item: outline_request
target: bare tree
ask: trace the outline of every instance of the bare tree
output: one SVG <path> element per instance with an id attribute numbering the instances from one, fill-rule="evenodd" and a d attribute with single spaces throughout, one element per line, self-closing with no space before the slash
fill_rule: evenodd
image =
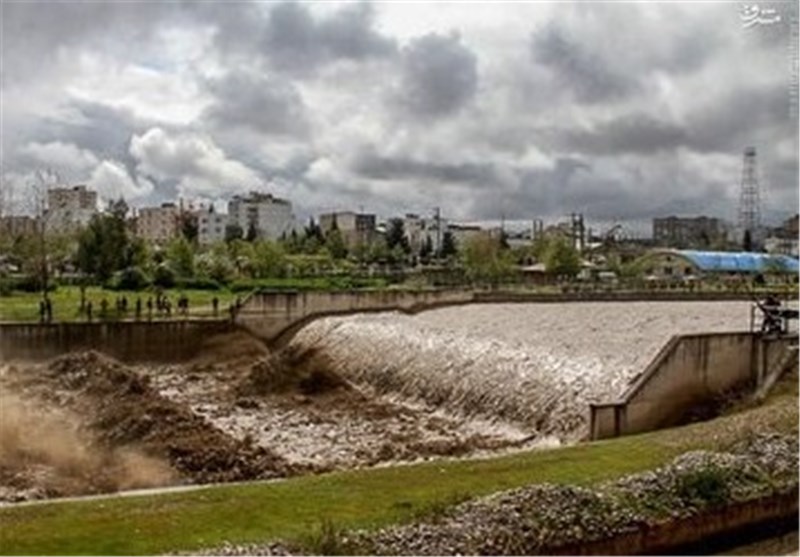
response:
<path id="1" fill-rule="evenodd" d="M 28 211 L 33 214 L 37 236 L 38 252 L 38 277 L 41 287 L 44 300 L 48 298 L 49 270 L 47 236 L 47 193 L 50 188 L 60 184 L 60 178 L 57 172 L 50 169 L 41 169 L 34 172 L 27 184 L 25 199 L 28 206 Z"/>

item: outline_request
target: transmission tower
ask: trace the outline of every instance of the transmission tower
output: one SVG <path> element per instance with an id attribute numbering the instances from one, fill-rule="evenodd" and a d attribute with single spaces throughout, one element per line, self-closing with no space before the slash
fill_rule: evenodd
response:
<path id="1" fill-rule="evenodd" d="M 756 151 L 755 147 L 747 147 L 744 152 L 739 205 L 739 225 L 743 234 L 749 233 L 754 242 L 760 228 L 761 220 L 760 209 L 760 191 L 757 173 L 757 168 Z"/>

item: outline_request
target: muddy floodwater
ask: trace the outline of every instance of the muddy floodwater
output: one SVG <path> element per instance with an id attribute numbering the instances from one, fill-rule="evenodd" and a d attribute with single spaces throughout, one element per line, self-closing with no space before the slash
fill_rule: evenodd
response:
<path id="1" fill-rule="evenodd" d="M 336 469 L 393 464 L 432 458 L 465 458 L 575 441 L 585 435 L 589 402 L 617 398 L 674 333 L 748 330 L 751 304 L 744 302 L 665 302 L 607 303 L 469 305 L 429 311 L 413 316 L 390 312 L 319 319 L 300 330 L 284 352 L 273 355 L 263 344 L 241 332 L 207 339 L 204 349 L 191 361 L 167 365 L 127 365 L 95 353 L 66 355 L 46 363 L 8 362 L 0 363 L 0 393 L 8 403 L 0 435 L 0 500 L 10 501 L 103 492 L 147 486 L 274 478 Z"/>
<path id="2" fill-rule="evenodd" d="M 746 302 L 600 302 L 596 303 L 468 305 L 430 311 L 413 316 L 391 313 L 326 318 L 310 323 L 294 338 L 293 347 L 313 350 L 325 356 L 335 372 L 347 380 L 372 389 L 377 393 L 426 403 L 466 420 L 477 418 L 520 428 L 526 432 L 569 440 L 585 434 L 588 403 L 616 398 L 650 361 L 673 334 L 749 330 L 750 304 Z"/>

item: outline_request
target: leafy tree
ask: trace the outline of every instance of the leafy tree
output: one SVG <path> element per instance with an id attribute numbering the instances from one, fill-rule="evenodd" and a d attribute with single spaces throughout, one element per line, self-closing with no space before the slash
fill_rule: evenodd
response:
<path id="1" fill-rule="evenodd" d="M 225 284 L 232 280 L 235 273 L 235 268 L 229 256 L 227 246 L 223 243 L 212 246 L 208 252 L 206 252 L 196 258 L 196 265 L 197 271 L 201 276 L 210 278 L 221 284 Z"/>
<path id="2" fill-rule="evenodd" d="M 442 237 L 442 241 L 440 249 L 440 256 L 444 258 L 450 258 L 456 256 L 458 252 L 457 244 L 453 235 L 451 231 L 445 231 Z"/>
<path id="3" fill-rule="evenodd" d="M 751 231 L 748 229 L 744 231 L 743 244 L 743 249 L 745 252 L 749 252 L 753 251 L 753 244 Z"/>
<path id="4" fill-rule="evenodd" d="M 388 223 L 388 228 L 386 234 L 386 243 L 388 248 L 393 251 L 398 245 L 404 254 L 408 254 L 412 251 L 405 233 L 403 220 L 399 218 L 391 218 Z"/>
<path id="5" fill-rule="evenodd" d="M 343 259 L 347 257 L 348 251 L 343 239 L 341 232 L 336 228 L 332 227 L 326 236 L 325 241 L 325 246 L 333 258 L 339 260 Z"/>
<path id="6" fill-rule="evenodd" d="M 165 262 L 158 265 L 155 269 L 153 275 L 153 284 L 166 289 L 174 287 L 176 283 L 176 274 L 167 262 Z"/>
<path id="7" fill-rule="evenodd" d="M 428 262 L 433 253 L 433 244 L 432 240 L 430 236 L 426 236 L 425 240 L 421 246 L 419 252 L 419 256 L 422 261 L 426 263 Z"/>
<path id="8" fill-rule="evenodd" d="M 194 276 L 194 249 L 187 239 L 183 236 L 179 236 L 170 242 L 167 249 L 167 259 L 171 267 L 180 278 L 190 278 Z"/>
<path id="9" fill-rule="evenodd" d="M 256 278 L 264 278 L 281 277 L 285 275 L 287 263 L 284 250 L 280 244 L 275 242 L 265 240 L 254 243 L 254 254 L 253 271 Z"/>
<path id="10" fill-rule="evenodd" d="M 543 257 L 547 272 L 560 276 L 573 277 L 577 275 L 580 270 L 581 266 L 580 256 L 578 252 L 566 238 L 559 237 L 549 239 L 549 241 Z"/>
<path id="11" fill-rule="evenodd" d="M 241 239 L 237 239 L 228 244 L 228 253 L 236 271 L 239 275 L 248 274 L 252 274 L 255 257 L 255 252 L 253 244 L 247 242 Z"/>
<path id="12" fill-rule="evenodd" d="M 231 223 L 225 226 L 225 234 L 224 238 L 225 242 L 229 244 L 235 240 L 240 240 L 244 237 L 244 233 L 241 226 L 237 223 Z"/>
<path id="13" fill-rule="evenodd" d="M 194 213 L 186 211 L 181 213 L 179 220 L 179 229 L 183 237 L 192 244 L 196 244 L 198 239 L 199 229 L 198 216 Z"/>
<path id="14" fill-rule="evenodd" d="M 255 222 L 251 221 L 248 226 L 248 229 L 245 238 L 245 240 L 252 243 L 258 239 L 258 230 L 256 226 Z"/>
<path id="15" fill-rule="evenodd" d="M 94 216 L 87 227 L 80 233 L 76 262 L 79 270 L 101 282 L 108 280 L 115 271 L 125 268 L 129 264 L 132 257 L 127 229 L 124 218 L 127 208 L 122 211 L 122 206 L 118 202 L 109 213 Z"/>
<path id="16" fill-rule="evenodd" d="M 514 273 L 514 259 L 509 250 L 503 250 L 500 239 L 481 234 L 469 239 L 465 244 L 463 252 L 463 260 L 467 275 L 471 280 L 481 283 L 497 284 L 511 277 Z"/>

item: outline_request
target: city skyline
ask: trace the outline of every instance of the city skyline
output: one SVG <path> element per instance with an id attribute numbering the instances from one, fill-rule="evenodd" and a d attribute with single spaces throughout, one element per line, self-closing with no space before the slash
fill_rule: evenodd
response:
<path id="1" fill-rule="evenodd" d="M 180 197 L 218 201 L 258 188 L 292 200 L 299 219 L 329 210 L 364 207 L 377 214 L 425 213 L 440 205 L 451 219 L 476 222 L 541 218 L 552 221 L 576 211 L 602 222 L 642 223 L 657 215 L 706 214 L 735 221 L 743 148 L 757 146 L 766 222 L 777 222 L 798 210 L 798 174 L 795 76 L 796 3 L 770 3 L 782 20 L 748 25 L 738 3 L 581 4 L 577 3 L 475 4 L 351 4 L 77 3 L 49 4 L 30 2 L 2 4 L 2 170 L 4 186 L 20 202 L 31 172 L 44 167 L 56 169 L 67 183 L 86 183 L 106 199 L 122 195 L 134 205 L 154 205 Z"/>

